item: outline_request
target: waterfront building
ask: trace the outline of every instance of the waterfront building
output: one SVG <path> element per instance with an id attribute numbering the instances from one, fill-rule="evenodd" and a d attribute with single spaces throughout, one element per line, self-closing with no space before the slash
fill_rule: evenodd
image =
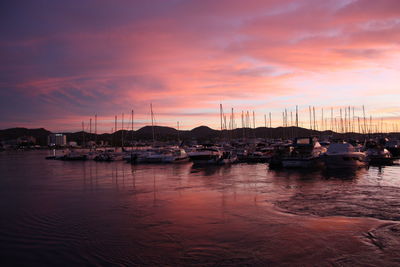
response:
<path id="1" fill-rule="evenodd" d="M 48 146 L 66 146 L 67 144 L 67 142 L 66 135 L 60 133 L 56 133 L 54 134 L 50 134 L 48 137 Z"/>

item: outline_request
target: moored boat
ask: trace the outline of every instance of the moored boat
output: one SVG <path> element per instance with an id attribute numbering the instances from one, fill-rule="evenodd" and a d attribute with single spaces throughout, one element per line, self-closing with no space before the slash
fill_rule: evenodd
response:
<path id="1" fill-rule="evenodd" d="M 368 163 L 366 155 L 364 152 L 360 152 L 355 150 L 354 146 L 348 143 L 334 143 L 329 146 L 327 151 L 323 157 L 327 168 L 354 168 L 366 166 Z"/>
<path id="2" fill-rule="evenodd" d="M 82 161 L 87 160 L 87 155 L 85 154 L 74 151 L 73 151 L 66 153 L 64 156 L 60 157 L 60 160 L 69 161 Z"/>
<path id="3" fill-rule="evenodd" d="M 204 147 L 202 148 L 198 148 L 188 153 L 189 158 L 193 161 L 194 164 L 216 164 L 221 161 L 223 155 L 222 151 L 214 147 Z"/>
<path id="4" fill-rule="evenodd" d="M 133 160 L 137 163 L 173 163 L 184 162 L 189 160 L 188 154 L 186 153 L 184 149 L 180 148 L 161 148 L 159 149 L 150 149 L 133 155 L 134 159 Z"/>
<path id="5" fill-rule="evenodd" d="M 322 147 L 316 139 L 312 138 L 297 138 L 294 142 L 289 148 L 289 150 L 282 158 L 282 167 L 287 168 L 310 168 L 315 167 L 322 166 L 323 162 L 320 157 L 322 153 L 326 152 L 326 148 Z"/>
<path id="6" fill-rule="evenodd" d="M 378 141 L 380 142 L 370 141 L 366 142 L 366 150 L 365 152 L 370 165 L 392 165 L 394 160 L 392 156 L 391 152 L 384 147 L 386 142 L 385 138 Z"/>

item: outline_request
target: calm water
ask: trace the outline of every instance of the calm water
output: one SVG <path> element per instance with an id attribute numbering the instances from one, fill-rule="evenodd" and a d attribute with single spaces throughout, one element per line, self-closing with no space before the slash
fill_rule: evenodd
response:
<path id="1" fill-rule="evenodd" d="M 45 160 L 46 152 L 1 152 L 0 157 L 0 196 L 0 261 L 2 266 L 13 265 L 129 265 L 170 266 L 193 265 L 201 266 L 258 265 L 378 266 L 400 264 L 400 228 L 397 223 L 400 219 L 400 166 L 396 165 L 379 169 L 374 167 L 352 171 L 272 171 L 264 164 L 249 165 L 241 164 L 225 167 L 193 168 L 191 163 L 172 165 L 132 165 L 122 162 L 104 163 L 88 162 L 69 162 Z"/>

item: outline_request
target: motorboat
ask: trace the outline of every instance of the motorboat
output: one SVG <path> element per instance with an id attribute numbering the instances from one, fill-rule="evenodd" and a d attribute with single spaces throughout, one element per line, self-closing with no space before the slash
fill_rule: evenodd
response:
<path id="1" fill-rule="evenodd" d="M 112 149 L 108 149 L 98 154 L 94 157 L 94 159 L 95 161 L 104 162 L 119 161 L 124 159 L 125 153 L 126 152 L 118 152 Z"/>
<path id="2" fill-rule="evenodd" d="M 398 158 L 400 157 L 400 141 L 398 140 L 388 140 L 390 141 L 386 142 L 385 147 L 392 155 L 393 157 Z"/>
<path id="3" fill-rule="evenodd" d="M 69 151 L 66 153 L 61 157 L 58 159 L 65 161 L 82 161 L 87 160 L 87 155 L 76 151 Z"/>
<path id="4" fill-rule="evenodd" d="M 194 164 L 217 164 L 222 161 L 223 152 L 219 149 L 215 147 L 203 147 L 201 148 L 197 148 L 194 150 L 188 153 L 189 158 L 193 161 Z"/>
<path id="5" fill-rule="evenodd" d="M 287 153 L 282 156 L 282 167 L 287 168 L 308 168 L 322 166 L 323 162 L 320 157 L 322 153 L 326 153 L 326 148 L 320 145 L 316 138 L 305 137 L 307 138 L 296 138 L 293 143 L 293 144 L 289 146 Z"/>
<path id="6" fill-rule="evenodd" d="M 348 143 L 331 143 L 327 151 L 323 156 L 324 162 L 325 160 L 326 167 L 331 168 L 337 168 L 362 167 L 368 164 L 366 153 L 358 151 L 354 148 L 354 146 Z"/>
<path id="7" fill-rule="evenodd" d="M 185 150 L 181 148 L 177 149 L 174 149 L 169 152 L 171 153 L 166 153 L 164 157 L 162 162 L 165 163 L 172 163 L 187 162 L 189 159 L 189 157 Z"/>
<path id="8" fill-rule="evenodd" d="M 237 156 L 234 152 L 230 151 L 223 151 L 222 154 L 222 156 L 214 163 L 220 165 L 231 164 L 236 163 L 238 161 L 238 157 Z"/>
<path id="9" fill-rule="evenodd" d="M 382 139 L 378 141 L 380 142 L 376 142 L 372 140 L 366 142 L 365 148 L 365 152 L 370 165 L 392 165 L 394 160 L 391 153 L 388 149 L 385 148 L 386 140 Z"/>
<path id="10" fill-rule="evenodd" d="M 188 161 L 189 159 L 188 155 L 184 149 L 180 148 L 163 148 L 161 149 L 150 149 L 141 153 L 135 155 L 137 164 L 138 163 L 175 163 Z"/>

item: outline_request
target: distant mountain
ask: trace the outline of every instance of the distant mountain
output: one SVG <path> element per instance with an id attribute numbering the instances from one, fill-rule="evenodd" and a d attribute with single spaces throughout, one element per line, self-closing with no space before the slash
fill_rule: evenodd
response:
<path id="1" fill-rule="evenodd" d="M 217 136 L 220 135 L 220 131 L 215 130 L 210 128 L 206 126 L 199 126 L 187 132 L 187 136 L 191 138 L 200 139 L 207 139 L 219 137 Z"/>
<path id="2" fill-rule="evenodd" d="M 287 138 L 313 136 L 334 136 L 336 138 L 350 137 L 355 138 L 362 138 L 361 134 L 354 133 L 342 134 L 329 131 L 322 132 L 298 127 L 281 127 L 273 128 L 259 127 L 255 129 L 251 128 L 240 128 L 232 130 L 223 130 L 223 131 L 212 129 L 206 126 L 200 126 L 190 130 L 178 130 L 172 127 L 158 126 L 154 126 L 154 133 L 156 141 L 170 141 L 180 139 L 181 141 L 196 140 L 201 141 L 223 139 L 227 140 L 241 138 Z M 145 126 L 135 131 L 121 130 L 114 133 L 105 133 L 96 135 L 85 132 L 65 133 L 67 137 L 67 141 L 75 141 L 79 144 L 86 143 L 89 141 L 104 141 L 119 147 L 124 139 L 124 144 L 128 144 L 132 139 L 135 141 L 152 140 L 153 136 L 153 126 Z M 32 136 L 36 138 L 38 144 L 43 145 L 47 145 L 47 137 L 51 132 L 42 128 L 37 129 L 17 128 L 0 130 L 0 141 L 10 140 L 14 140 L 20 137 L 28 136 Z"/>
<path id="3" fill-rule="evenodd" d="M 150 136 L 152 139 L 153 127 L 154 129 L 154 134 L 160 136 L 170 136 L 172 135 L 177 136 L 178 132 L 175 128 L 162 126 L 146 126 L 139 129 L 135 132 L 135 135 L 140 138 L 141 137 L 145 137 Z"/>

